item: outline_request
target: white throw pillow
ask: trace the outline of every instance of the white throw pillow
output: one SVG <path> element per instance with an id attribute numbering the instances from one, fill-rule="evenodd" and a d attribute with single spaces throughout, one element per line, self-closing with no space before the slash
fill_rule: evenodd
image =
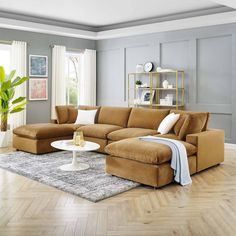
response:
<path id="1" fill-rule="evenodd" d="M 95 118 L 97 111 L 98 110 L 82 110 L 78 109 L 78 113 L 77 118 L 74 124 L 81 124 L 85 125 L 90 124 L 94 124 L 95 122 Z"/>
<path id="2" fill-rule="evenodd" d="M 159 132 L 161 134 L 167 134 L 173 127 L 180 117 L 180 114 L 170 113 L 172 114 L 170 114 L 163 119 L 158 128 L 157 132 Z"/>

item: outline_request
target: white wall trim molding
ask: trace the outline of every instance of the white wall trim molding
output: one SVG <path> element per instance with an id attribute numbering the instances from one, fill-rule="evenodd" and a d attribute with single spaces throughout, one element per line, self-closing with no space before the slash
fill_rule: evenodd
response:
<path id="1" fill-rule="evenodd" d="M 110 30 L 97 32 L 97 36 L 96 38 L 97 40 L 122 37 L 133 36 L 137 35 L 154 33 L 170 31 L 188 29 L 201 27 L 208 26 L 225 24 L 230 23 L 235 23 L 236 21 L 236 11 L 231 12 L 221 13 L 220 13 L 209 15 L 204 16 L 192 17 L 184 19 L 169 21 L 144 25 L 137 26 L 124 28 L 120 29 Z"/>
<path id="2" fill-rule="evenodd" d="M 230 149 L 235 149 L 236 151 L 236 144 L 229 143 L 225 143 L 225 148 Z"/>
<path id="3" fill-rule="evenodd" d="M 57 26 L 49 25 L 38 23 L 31 22 L 4 18 L 0 18 L 0 28 L 12 29 L 26 31 L 40 33 L 57 35 L 62 36 L 79 38 L 90 39 L 94 40 L 96 37 L 96 32 L 84 30 L 75 29 Z"/>
<path id="4" fill-rule="evenodd" d="M 236 23 L 236 11 L 232 11 L 230 12 L 218 13 L 209 15 L 193 17 L 182 19 L 149 24 L 137 26 L 122 28 L 118 29 L 108 30 L 98 32 L 86 30 L 82 30 L 63 27 L 31 22 L 6 18 L 0 18 L 0 28 L 14 29 L 19 30 L 41 33 L 57 35 L 71 37 L 98 40 L 131 36 L 146 34 L 178 30 L 196 28 L 200 27 L 218 25 L 232 23 Z"/>

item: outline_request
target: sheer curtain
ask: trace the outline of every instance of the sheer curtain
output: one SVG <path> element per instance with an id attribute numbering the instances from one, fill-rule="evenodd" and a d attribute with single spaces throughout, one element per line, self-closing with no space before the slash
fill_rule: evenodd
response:
<path id="1" fill-rule="evenodd" d="M 26 64 L 27 58 L 27 44 L 26 42 L 18 41 L 13 41 L 11 47 L 11 61 L 10 66 L 11 64 L 11 70 L 16 70 L 16 75 L 22 77 L 27 76 L 27 71 L 26 67 L 27 63 Z M 17 127 L 26 124 L 26 108 L 24 111 L 10 115 L 10 129 L 12 130 Z M 15 98 L 22 96 L 25 97 L 27 96 L 27 83 L 23 83 L 22 85 L 16 87 L 15 90 Z"/>
<path id="2" fill-rule="evenodd" d="M 95 106 L 96 104 L 96 50 L 94 50 L 86 49 L 81 59 L 81 63 L 80 67 L 81 69 L 81 73 L 79 85 L 79 105 L 88 105 Z"/>
<path id="3" fill-rule="evenodd" d="M 61 46 L 55 45 L 52 50 L 52 87 L 51 108 L 51 119 L 56 119 L 56 117 L 55 106 L 60 105 L 65 105 L 66 103 L 66 90 L 65 69 L 66 48 L 65 46 Z"/>

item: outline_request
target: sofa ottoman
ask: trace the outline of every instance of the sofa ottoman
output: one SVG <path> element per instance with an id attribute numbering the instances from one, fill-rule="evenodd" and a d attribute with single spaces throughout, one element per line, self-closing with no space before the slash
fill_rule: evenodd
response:
<path id="1" fill-rule="evenodd" d="M 171 149 L 166 145 L 152 142 L 148 142 L 142 141 L 137 138 L 131 138 L 112 143 L 108 145 L 104 150 L 109 154 L 106 158 L 106 172 L 113 175 L 139 182 L 144 184 L 149 185 L 156 187 L 160 187 L 172 182 L 174 178 L 172 168 L 170 167 L 171 153 Z M 187 152 L 190 171 L 190 174 L 195 174 L 197 169 L 196 164 L 196 159 L 197 147 L 191 144 L 181 141 L 186 148 Z"/>
<path id="2" fill-rule="evenodd" d="M 49 123 L 47 124 L 34 124 L 21 126 L 13 130 L 13 147 L 20 150 L 36 154 L 40 154 L 45 153 L 52 152 L 56 150 L 56 149 L 50 146 L 51 142 L 58 140 L 67 139 L 71 139 L 73 135 L 73 132 L 78 129 L 81 125 L 67 124 L 53 124 Z"/>

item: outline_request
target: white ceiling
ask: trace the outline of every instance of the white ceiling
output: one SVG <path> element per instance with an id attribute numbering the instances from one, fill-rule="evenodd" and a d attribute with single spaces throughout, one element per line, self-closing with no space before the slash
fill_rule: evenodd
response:
<path id="1" fill-rule="evenodd" d="M 212 0 L 213 2 L 223 5 L 236 9 L 236 1 L 234 0 Z"/>
<path id="2" fill-rule="evenodd" d="M 103 26 L 150 18 L 186 12 L 199 10 L 221 6 L 220 5 L 208 0 L 36 0 L 0 0 L 0 11 L 4 11 L 45 18 L 94 26 Z"/>

